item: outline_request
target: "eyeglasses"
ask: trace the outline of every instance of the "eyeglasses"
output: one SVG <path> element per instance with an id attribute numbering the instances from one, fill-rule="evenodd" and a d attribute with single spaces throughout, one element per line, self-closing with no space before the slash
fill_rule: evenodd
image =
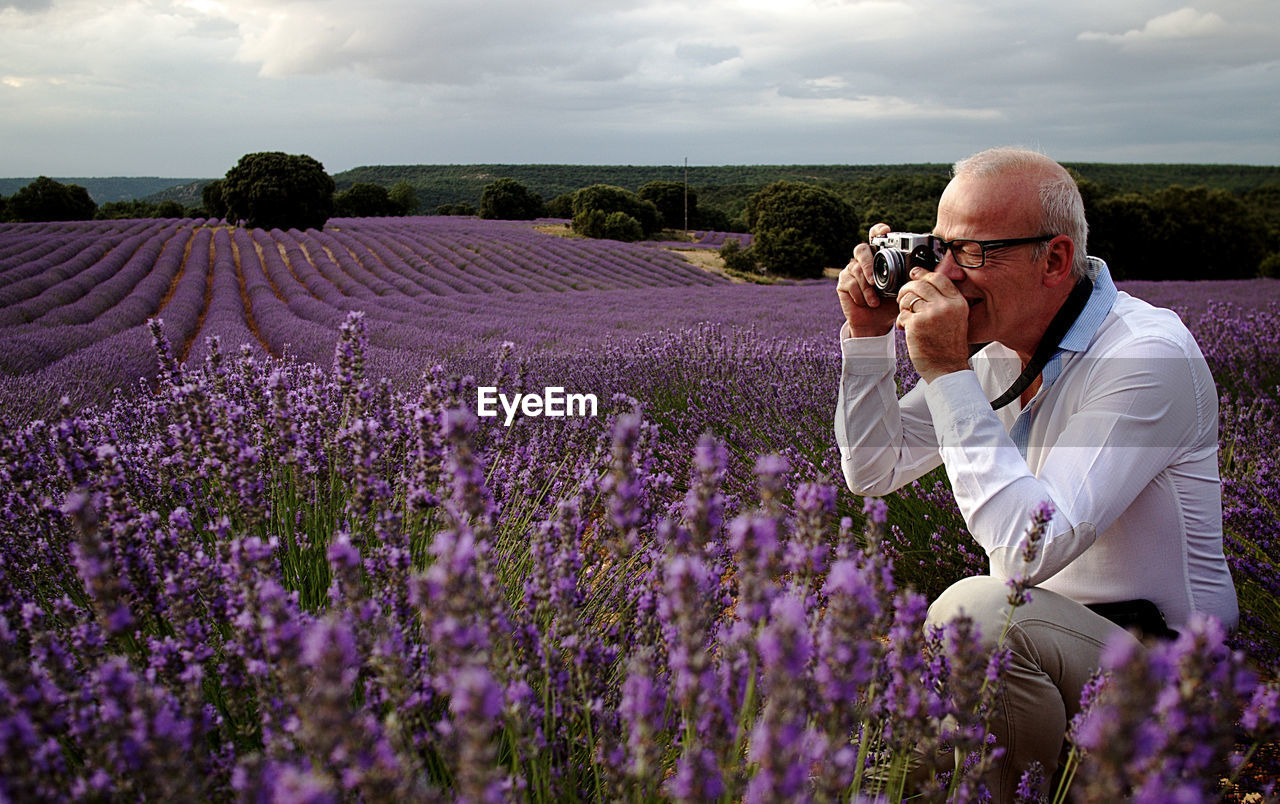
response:
<path id="1" fill-rule="evenodd" d="M 949 241 L 936 237 L 932 237 L 933 252 L 939 263 L 949 250 L 958 265 L 965 268 L 980 268 L 984 266 L 988 252 L 995 250 L 1021 245 L 1046 242 L 1058 236 L 1050 234 L 1040 236 L 1019 238 L 984 240 L 958 239 Z"/>

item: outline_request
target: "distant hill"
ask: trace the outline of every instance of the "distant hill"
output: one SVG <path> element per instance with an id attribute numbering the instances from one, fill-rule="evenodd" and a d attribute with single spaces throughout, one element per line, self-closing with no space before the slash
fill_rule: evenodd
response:
<path id="1" fill-rule="evenodd" d="M 547 200 L 596 183 L 616 185 L 634 191 L 649 181 L 685 181 L 684 166 L 534 165 L 485 164 L 481 165 L 415 165 L 358 167 L 333 175 L 338 189 L 342 190 L 359 181 L 389 186 L 406 180 L 416 188 L 425 212 L 439 205 L 464 201 L 477 205 L 485 186 L 500 177 L 514 178 Z M 886 175 L 945 173 L 947 166 L 939 164 L 906 164 L 902 165 L 847 165 L 801 166 L 796 165 L 692 166 L 688 167 L 688 182 L 695 188 L 759 187 L 781 179 L 827 182 L 846 182 L 868 177 Z"/>
<path id="2" fill-rule="evenodd" d="M 682 165 L 652 166 L 524 164 L 478 164 L 470 165 L 419 165 L 363 166 L 333 174 L 338 191 L 360 181 L 388 187 L 405 180 L 417 190 L 423 212 L 433 212 L 437 206 L 465 201 L 477 206 L 485 186 L 502 176 L 516 179 L 547 200 L 595 183 L 614 184 L 634 191 L 651 180 L 685 181 L 685 169 Z M 730 209 L 739 208 L 752 191 L 780 179 L 816 182 L 839 187 L 887 176 L 948 176 L 949 165 L 940 163 L 876 165 L 770 165 L 690 166 L 687 170 L 688 185 L 697 190 L 701 202 Z M 1205 164 L 1143 164 L 1067 162 L 1080 176 L 1099 185 L 1108 194 L 1159 189 L 1170 185 L 1201 186 L 1241 193 L 1269 184 L 1280 184 L 1280 166 Z M 201 205 L 201 189 L 212 179 L 147 177 L 57 178 L 59 182 L 83 185 L 97 203 L 138 199 L 154 202 L 173 200 L 191 207 Z M 0 195 L 10 195 L 34 178 L 0 178 Z"/>
<path id="3" fill-rule="evenodd" d="M 204 184 L 209 179 L 149 177 L 66 178 L 68 177 L 50 177 L 63 184 L 75 184 L 86 188 L 91 198 L 98 204 L 115 201 L 126 201 L 146 198 L 174 186 L 196 183 Z M 27 178 L 0 178 L 0 195 L 8 196 L 34 181 L 36 177 Z M 195 195 L 195 203 L 199 203 L 199 191 Z"/>
<path id="4" fill-rule="evenodd" d="M 186 183 L 170 186 L 158 192 L 146 196 L 144 200 L 154 203 L 169 200 L 175 201 L 187 207 L 197 207 L 203 205 L 202 192 L 203 188 L 214 179 L 200 179 L 190 181 Z"/>
<path id="5" fill-rule="evenodd" d="M 547 200 L 595 183 L 614 184 L 634 191 L 653 180 L 685 181 L 685 168 L 679 165 L 665 166 L 513 165 L 489 164 L 481 165 L 426 165 L 364 166 L 333 174 L 339 191 L 359 181 L 388 186 L 404 180 L 416 188 L 425 212 L 439 205 L 465 201 L 476 205 L 485 186 L 499 177 L 514 178 Z M 795 165 L 689 166 L 687 175 L 690 186 L 697 189 L 702 199 L 713 203 L 744 195 L 768 183 L 784 179 L 841 185 L 886 176 L 949 175 L 950 166 L 941 162 L 886 165 Z M 1280 166 L 1258 166 L 1206 164 L 1136 164 L 1065 162 L 1083 177 L 1115 192 L 1150 190 L 1174 185 L 1211 187 L 1239 193 L 1280 180 Z"/>

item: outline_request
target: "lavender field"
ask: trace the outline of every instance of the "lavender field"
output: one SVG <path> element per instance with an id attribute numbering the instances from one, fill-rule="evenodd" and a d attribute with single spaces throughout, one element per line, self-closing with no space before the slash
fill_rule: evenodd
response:
<path id="1" fill-rule="evenodd" d="M 522 223 L 453 218 L 334 219 L 323 232 L 233 229 L 192 220 L 0 225 L 0 585 L 0 800 L 751 800 L 977 800 L 993 750 L 984 738 L 1006 654 L 984 652 L 963 624 L 936 634 L 921 629 L 926 600 L 958 578 L 985 570 L 938 473 L 886 501 L 857 499 L 842 488 L 832 432 L 840 318 L 831 282 L 741 285 L 694 267 L 663 245 L 559 238 Z M 1228 552 L 1241 600 L 1242 628 L 1228 637 L 1208 621 L 1143 656 L 1114 652 L 1074 733 L 1067 778 L 1046 785 L 1103 801 L 1128 792 L 1141 801 L 1268 797 L 1280 721 L 1280 572 L 1280 480 L 1274 464 L 1280 437 L 1280 282 L 1136 284 L 1121 288 L 1180 311 L 1201 342 L 1220 387 L 1223 493 Z M 597 416 L 478 418 L 477 386 L 529 392 L 555 385 L 600 399 Z M 703 249 L 723 242 L 724 234 L 700 233 Z"/>

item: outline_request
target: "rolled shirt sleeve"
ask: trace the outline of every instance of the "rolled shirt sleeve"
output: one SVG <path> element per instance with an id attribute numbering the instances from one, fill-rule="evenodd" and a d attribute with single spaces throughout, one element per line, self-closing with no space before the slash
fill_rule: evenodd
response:
<path id="1" fill-rule="evenodd" d="M 846 338 L 841 341 L 842 362 L 835 421 L 835 434 L 841 457 L 842 471 L 849 489 L 861 495 L 883 496 L 920 477 L 938 466 L 941 462 L 930 413 L 919 386 L 898 399 L 895 375 L 897 366 L 895 334 L 891 332 L 880 337 Z"/>

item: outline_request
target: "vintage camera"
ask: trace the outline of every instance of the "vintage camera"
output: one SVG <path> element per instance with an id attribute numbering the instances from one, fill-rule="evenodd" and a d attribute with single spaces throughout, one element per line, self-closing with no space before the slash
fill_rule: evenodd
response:
<path id="1" fill-rule="evenodd" d="M 919 267 L 932 272 L 939 262 L 938 239 L 931 235 L 900 232 L 891 232 L 884 235 L 872 237 L 869 244 L 874 253 L 873 260 L 873 280 L 877 293 L 884 298 L 895 298 L 899 288 L 909 280 L 910 269 Z"/>

